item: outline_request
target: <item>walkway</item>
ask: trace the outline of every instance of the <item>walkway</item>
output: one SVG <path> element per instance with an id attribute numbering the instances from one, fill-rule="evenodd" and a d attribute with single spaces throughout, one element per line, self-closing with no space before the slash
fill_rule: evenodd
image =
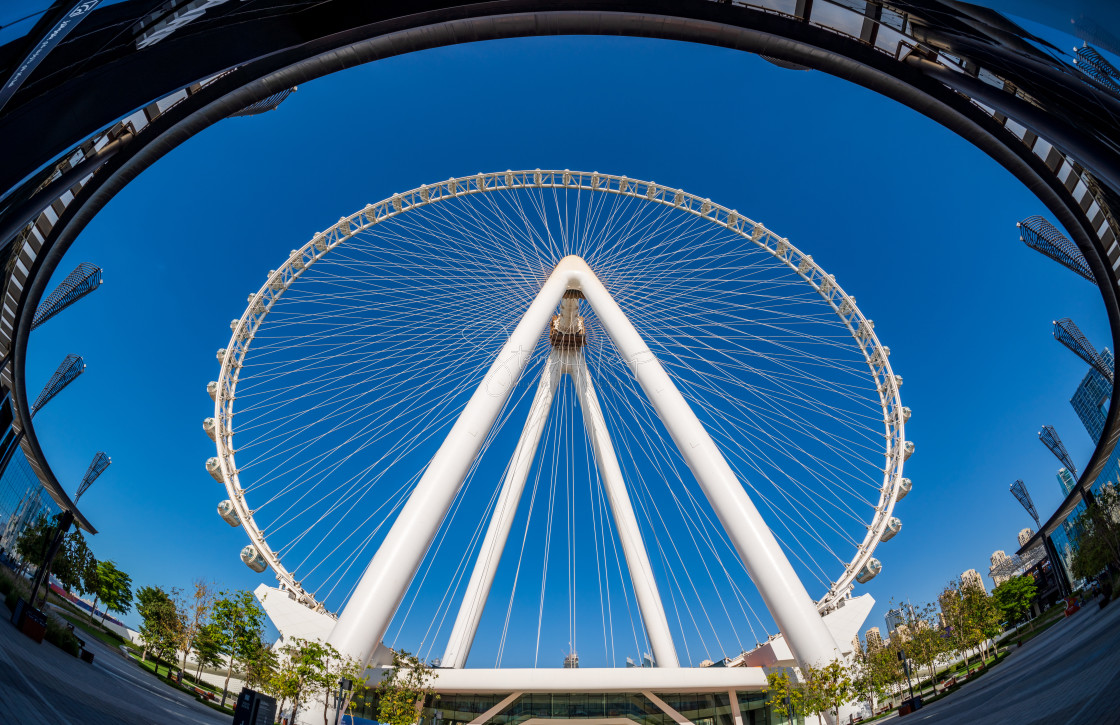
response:
<path id="1" fill-rule="evenodd" d="M 1007 659 L 988 673 L 949 696 L 905 717 L 906 725 L 969 723 L 989 725 L 1049 725 L 1062 723 L 1104 725 L 1120 723 L 1120 602 L 1112 602 L 1102 611 L 1094 601 L 1071 617 L 1058 623 L 1020 648 L 1012 648 Z"/>
<path id="2" fill-rule="evenodd" d="M 231 718 L 201 704 L 191 697 L 160 682 L 114 649 L 92 637 L 82 637 L 94 655 L 94 664 L 87 664 L 48 643 L 36 644 L 10 625 L 8 609 L 0 607 L 0 714 L 0 723 L 7 725 L 41 725 L 45 723 L 68 725 L 228 725 Z"/>

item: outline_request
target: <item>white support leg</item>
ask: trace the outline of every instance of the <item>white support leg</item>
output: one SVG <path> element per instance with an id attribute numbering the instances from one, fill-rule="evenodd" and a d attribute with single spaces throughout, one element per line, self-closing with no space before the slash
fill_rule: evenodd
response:
<path id="1" fill-rule="evenodd" d="M 605 287 L 582 259 L 567 257 L 557 268 L 570 266 L 573 286 L 577 286 L 596 313 L 623 360 L 628 364 L 708 499 L 796 658 L 800 664 L 820 665 L 842 657 L 835 641 L 789 561 L 728 463 L 673 382 Z"/>
<path id="2" fill-rule="evenodd" d="M 459 668 L 465 665 L 499 563 L 547 420 L 558 383 L 563 373 L 557 353 L 554 349 L 546 362 L 520 438 L 511 459 L 485 536 L 441 662 L 441 666 Z"/>
<path id="3" fill-rule="evenodd" d="M 463 482 L 489 431 L 513 389 L 570 280 L 570 265 L 562 263 L 555 269 L 521 319 L 436 453 L 363 574 L 328 639 L 342 654 L 356 658 L 365 666 L 382 639 L 411 581 Z"/>
<path id="4" fill-rule="evenodd" d="M 580 401 L 585 429 L 591 442 L 601 477 L 611 508 L 639 607 L 653 654 L 657 666 L 677 668 L 679 664 L 664 608 L 636 517 L 584 356 L 581 351 L 566 351 L 564 355 Z"/>

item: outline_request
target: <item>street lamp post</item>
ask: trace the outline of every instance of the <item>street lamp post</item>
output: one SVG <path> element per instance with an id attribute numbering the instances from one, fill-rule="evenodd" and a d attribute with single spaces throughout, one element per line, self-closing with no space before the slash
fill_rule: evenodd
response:
<path id="1" fill-rule="evenodd" d="M 902 662 L 907 679 L 909 692 L 911 696 L 910 700 L 912 705 L 913 705 L 914 696 L 910 674 L 909 663 L 902 650 L 898 650 L 898 659 Z"/>
<path id="2" fill-rule="evenodd" d="M 346 678 L 341 678 L 339 682 L 339 688 L 337 701 L 338 707 L 336 715 L 336 725 L 341 721 L 341 718 L 346 707 L 346 701 L 349 697 L 348 693 L 351 692 L 353 685 L 352 681 Z"/>

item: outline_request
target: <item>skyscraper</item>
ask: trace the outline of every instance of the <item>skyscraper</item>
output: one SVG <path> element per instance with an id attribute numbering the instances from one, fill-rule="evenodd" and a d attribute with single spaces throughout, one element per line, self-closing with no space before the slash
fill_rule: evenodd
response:
<path id="1" fill-rule="evenodd" d="M 981 588 L 984 588 L 984 584 L 981 575 L 974 569 L 969 569 L 961 574 L 961 578 L 962 586 L 973 586 Z"/>
<path id="2" fill-rule="evenodd" d="M 1057 471 L 1057 477 L 1064 494 L 1068 495 L 1072 490 L 1076 484 L 1076 480 L 1064 466 Z"/>
<path id="3" fill-rule="evenodd" d="M 916 613 L 911 605 L 907 604 L 903 604 L 896 608 L 888 611 L 885 616 L 885 621 L 887 628 L 888 636 L 900 627 L 905 625 L 908 620 L 916 619 Z"/>
<path id="4" fill-rule="evenodd" d="M 1018 534 L 1018 540 L 1020 547 L 1025 546 L 1030 539 L 1033 535 L 1033 530 L 1029 527 L 1021 530 Z"/>
<path id="5" fill-rule="evenodd" d="M 1095 443 L 1099 443 L 1104 428 L 1107 411 L 1107 405 L 1111 397 L 1112 387 L 1106 378 L 1094 368 L 1091 367 L 1076 390 L 1070 402 L 1089 435 Z M 1101 351 L 1101 356 L 1109 367 L 1113 366 L 1114 360 L 1111 352 L 1106 348 Z"/>
<path id="6" fill-rule="evenodd" d="M 865 632 L 865 638 L 868 651 L 881 648 L 883 645 L 883 639 L 881 631 L 878 627 L 872 627 Z"/>

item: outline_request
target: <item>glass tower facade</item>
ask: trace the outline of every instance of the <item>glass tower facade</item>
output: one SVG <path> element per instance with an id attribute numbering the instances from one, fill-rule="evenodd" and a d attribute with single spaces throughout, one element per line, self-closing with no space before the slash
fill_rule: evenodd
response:
<path id="1" fill-rule="evenodd" d="M 1097 370 L 1090 368 L 1070 401 L 1075 411 L 1094 443 L 1098 443 L 1103 433 L 1108 406 L 1112 391 L 1109 381 Z M 1101 351 L 1101 356 L 1109 367 L 1113 366 L 1114 360 L 1111 352 L 1106 348 Z"/>
<path id="2" fill-rule="evenodd" d="M 22 450 L 17 448 L 3 474 L 0 478 L 0 547 L 8 554 L 13 554 L 19 535 L 28 524 L 34 521 L 41 515 L 51 517 L 60 512 L 58 505 L 45 492 Z"/>

